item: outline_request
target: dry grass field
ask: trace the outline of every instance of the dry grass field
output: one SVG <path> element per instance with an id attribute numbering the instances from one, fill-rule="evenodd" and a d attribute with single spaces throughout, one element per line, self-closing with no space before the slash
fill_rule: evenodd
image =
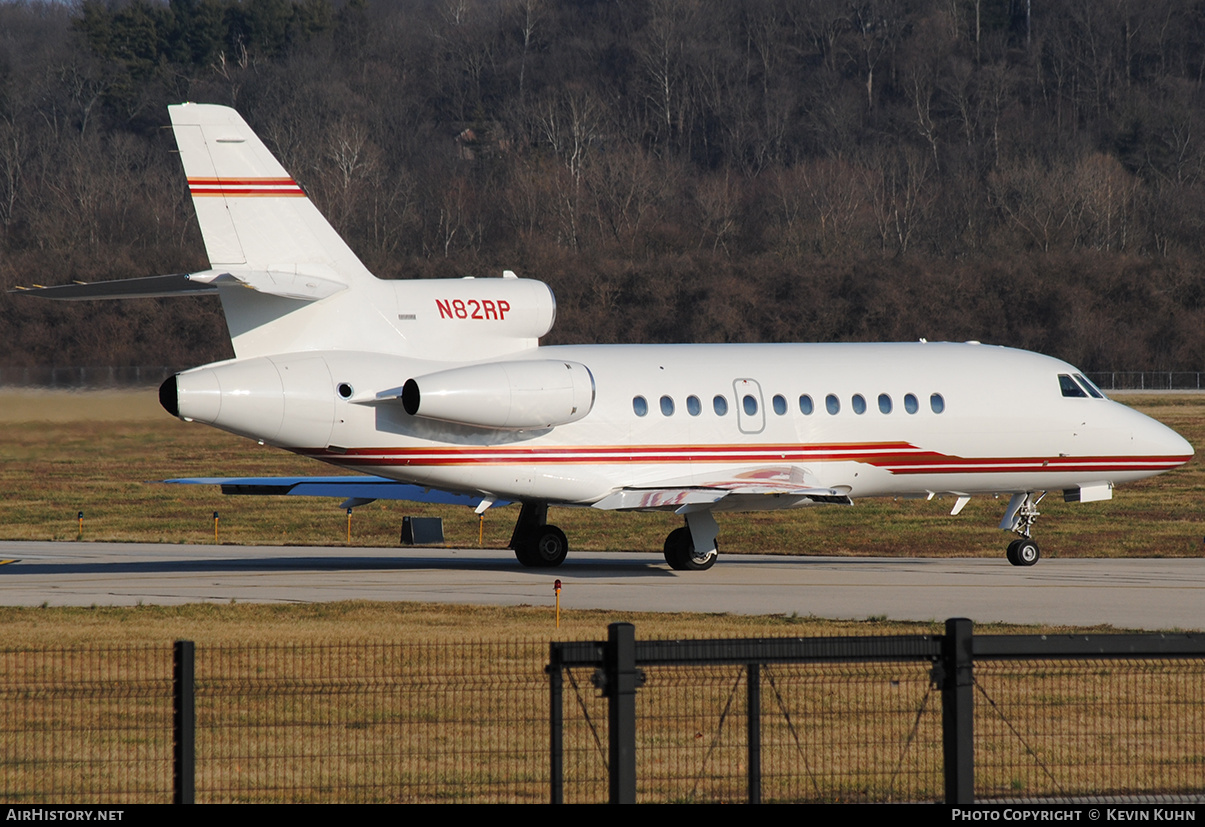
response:
<path id="1" fill-rule="evenodd" d="M 506 607 L 405 603 L 343 602 L 339 603 L 284 605 L 234 604 L 194 604 L 178 606 L 100 607 L 0 607 L 0 625 L 5 631 L 5 646 L 31 647 L 169 643 L 182 637 L 207 646 L 243 644 L 270 645 L 301 642 L 320 645 L 403 639 L 413 643 L 436 644 L 461 641 L 496 642 L 525 638 L 552 640 L 605 640 L 609 622 L 632 622 L 640 639 L 788 637 L 864 634 L 941 634 L 944 630 L 942 623 L 911 623 L 888 621 L 831 621 L 812 617 L 770 616 L 694 613 L 635 613 L 604 610 L 562 610 L 560 630 L 556 628 L 553 610 L 545 607 Z M 976 627 L 977 633 L 1024 633 L 1034 628 L 993 624 Z"/>
<path id="2" fill-rule="evenodd" d="M 179 422 L 162 412 L 153 389 L 135 392 L 84 392 L 0 391 L 0 489 L 6 494 L 0 539 L 72 540 L 77 536 L 77 512 L 84 511 L 84 536 L 91 541 L 213 542 L 213 511 L 220 512 L 220 543 L 334 545 L 346 543 L 346 517 L 335 499 L 272 497 L 225 497 L 212 487 L 159 485 L 153 481 L 174 477 L 337 473 L 334 469 L 203 426 Z M 724 552 L 847 555 L 898 554 L 952 557 L 1001 556 L 1008 537 L 996 527 L 1006 503 L 978 497 L 956 518 L 948 517 L 951 500 L 861 500 L 852 508 L 824 507 L 800 511 L 721 515 L 721 545 Z M 1205 443 L 1205 395 L 1123 396 L 1123 401 L 1175 428 L 1198 448 L 1198 456 L 1184 469 L 1118 489 L 1112 502 L 1066 505 L 1056 493 L 1044 500 L 1037 532 L 1045 556 L 1187 556 L 1201 554 L 1205 524 L 1199 502 L 1205 481 L 1200 449 Z M 572 548 L 586 550 L 660 550 L 665 534 L 679 523 L 674 515 L 597 512 L 590 509 L 554 509 L 553 520 L 567 531 Z M 377 502 L 354 510 L 352 545 L 388 546 L 397 544 L 402 515 L 442 516 L 448 545 L 472 547 L 478 544 L 478 519 L 468 508 Z M 506 546 L 517 510 L 513 507 L 487 513 L 483 543 L 488 547 Z"/>

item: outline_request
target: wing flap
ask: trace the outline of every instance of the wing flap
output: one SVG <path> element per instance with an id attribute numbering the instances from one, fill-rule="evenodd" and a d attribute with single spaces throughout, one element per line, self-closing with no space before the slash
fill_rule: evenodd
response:
<path id="1" fill-rule="evenodd" d="M 736 474 L 731 478 L 684 485 L 680 480 L 645 486 L 623 488 L 594 503 L 592 507 L 604 510 L 694 510 L 700 507 L 720 506 L 721 510 L 729 510 L 728 506 L 753 510 L 769 507 L 793 507 L 809 503 L 852 504 L 845 491 L 820 486 L 804 480 L 811 476 L 801 469 L 761 468 Z M 780 498 L 783 504 L 770 505 L 769 498 Z"/>

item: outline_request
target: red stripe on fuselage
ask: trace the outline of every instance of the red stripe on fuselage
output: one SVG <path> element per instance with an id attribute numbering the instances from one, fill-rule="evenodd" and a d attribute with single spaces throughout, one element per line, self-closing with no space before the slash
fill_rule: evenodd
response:
<path id="1" fill-rule="evenodd" d="M 505 448 L 489 447 L 423 448 L 356 448 L 338 452 L 325 449 L 297 449 L 298 453 L 336 461 L 339 465 L 412 466 L 416 467 L 553 464 L 599 465 L 625 463 L 663 464 L 668 463 L 720 464 L 743 463 L 767 464 L 818 461 L 852 461 L 868 464 L 898 475 L 969 473 L 995 473 L 1153 471 L 1169 470 L 1188 461 L 1191 456 L 997 457 L 958 457 L 925 450 L 906 443 L 850 443 L 815 445 L 772 445 L 752 447 L 745 445 L 582 446 Z"/>

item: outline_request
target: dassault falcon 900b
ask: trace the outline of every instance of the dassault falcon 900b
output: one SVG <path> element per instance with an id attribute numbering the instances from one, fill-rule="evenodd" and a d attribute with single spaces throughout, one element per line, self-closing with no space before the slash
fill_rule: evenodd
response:
<path id="1" fill-rule="evenodd" d="M 347 506 L 382 498 L 423 500 L 451 494 L 481 511 L 504 500 L 522 503 L 510 545 L 524 566 L 557 566 L 567 556 L 567 538 L 546 519 L 549 504 L 623 510 L 672 510 L 685 520 L 664 542 L 665 559 L 676 570 L 707 570 L 717 556 L 715 513 L 851 503 L 857 497 L 953 495 L 955 515 L 975 495 L 1009 495 L 1000 528 L 1017 533 L 1006 554 L 1013 565 L 1033 565 L 1040 554 L 1031 532 L 1040 499 L 1050 490 L 1079 503 L 1111 498 L 1113 486 L 1173 469 L 1192 458 L 1192 446 L 1165 426 L 1107 398 L 1073 366 L 1038 354 L 976 343 L 538 346 L 555 319 L 555 298 L 544 283 L 515 277 L 388 281 L 374 278 L 239 115 L 225 106 L 181 104 L 169 111 L 211 268 L 197 273 L 32 289 L 27 292 L 62 299 L 218 294 L 228 325 L 236 358 L 181 372 L 163 384 L 159 397 L 168 412 L 371 476 L 279 479 L 206 479 L 232 492 L 329 494 L 349 497 Z"/>

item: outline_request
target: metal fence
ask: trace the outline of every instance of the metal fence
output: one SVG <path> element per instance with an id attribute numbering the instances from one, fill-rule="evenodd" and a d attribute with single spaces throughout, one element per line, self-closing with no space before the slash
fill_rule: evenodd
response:
<path id="1" fill-rule="evenodd" d="M 839 802 L 942 801 L 943 793 L 940 691 L 933 687 L 928 663 L 816 664 L 778 664 L 768 665 L 651 665 L 641 667 L 644 681 L 635 694 L 634 797 L 635 802 Z M 576 804 L 612 800 L 608 701 L 588 682 L 591 669 L 567 668 L 563 702 L 564 728 L 558 791 L 554 782 L 553 800 Z"/>
<path id="2" fill-rule="evenodd" d="M 173 649 L 169 645 L 0 652 L 0 800 L 10 803 L 168 803 L 183 791 L 195 802 L 539 802 L 548 801 L 546 640 L 498 643 L 197 646 L 187 692 L 173 693 Z M 190 697 L 184 731 L 173 734 L 173 706 Z M 183 740 L 190 755 L 172 754 Z"/>
<path id="3" fill-rule="evenodd" d="M 1125 390 L 1152 391 L 1177 390 L 1200 390 L 1204 387 L 1202 382 L 1205 372 L 1181 371 L 1095 371 L 1084 373 L 1099 387 L 1105 391 Z"/>
<path id="4" fill-rule="evenodd" d="M 714 641 L 634 641 L 626 668 L 608 641 L 409 644 L 175 646 L 131 646 L 0 651 L 0 800 L 13 804 L 170 802 L 598 802 L 619 799 L 643 802 L 1077 800 L 1118 795 L 1198 800 L 1205 786 L 1205 639 L 1197 635 L 976 636 L 962 635 Z"/>
<path id="5" fill-rule="evenodd" d="M 552 801 L 599 800 L 597 766 L 606 765 L 607 800 L 619 803 L 663 801 L 970 802 L 977 800 L 1055 802 L 1155 796 L 1171 801 L 1205 801 L 1205 635 L 972 635 L 970 620 L 948 620 L 945 635 L 712 641 L 636 641 L 631 624 L 613 624 L 607 641 L 553 644 L 550 658 Z M 580 676 L 587 673 L 606 697 L 605 709 L 591 708 Z M 676 675 L 696 668 L 713 677 L 677 683 Z M 584 758 L 605 751 L 605 763 Z M 597 723 L 606 717 L 605 738 Z"/>
<path id="6" fill-rule="evenodd" d="M 140 366 L 118 367 L 92 366 L 77 367 L 65 366 L 26 366 L 22 367 L 0 367 L 0 387 L 23 387 L 72 390 L 156 387 L 181 369 L 168 366 Z"/>
<path id="7" fill-rule="evenodd" d="M 516 643 L 412 645 L 366 644 L 331 646 L 226 646 L 202 650 L 196 668 L 196 788 L 198 801 L 417 802 L 547 802 L 546 744 L 547 740 L 546 688 L 541 676 L 545 647 L 536 642 Z"/>
<path id="8" fill-rule="evenodd" d="M 172 648 L 164 646 L 108 646 L 82 649 L 0 650 L 0 800 L 10 804 L 43 803 L 124 803 L 172 801 Z"/>

